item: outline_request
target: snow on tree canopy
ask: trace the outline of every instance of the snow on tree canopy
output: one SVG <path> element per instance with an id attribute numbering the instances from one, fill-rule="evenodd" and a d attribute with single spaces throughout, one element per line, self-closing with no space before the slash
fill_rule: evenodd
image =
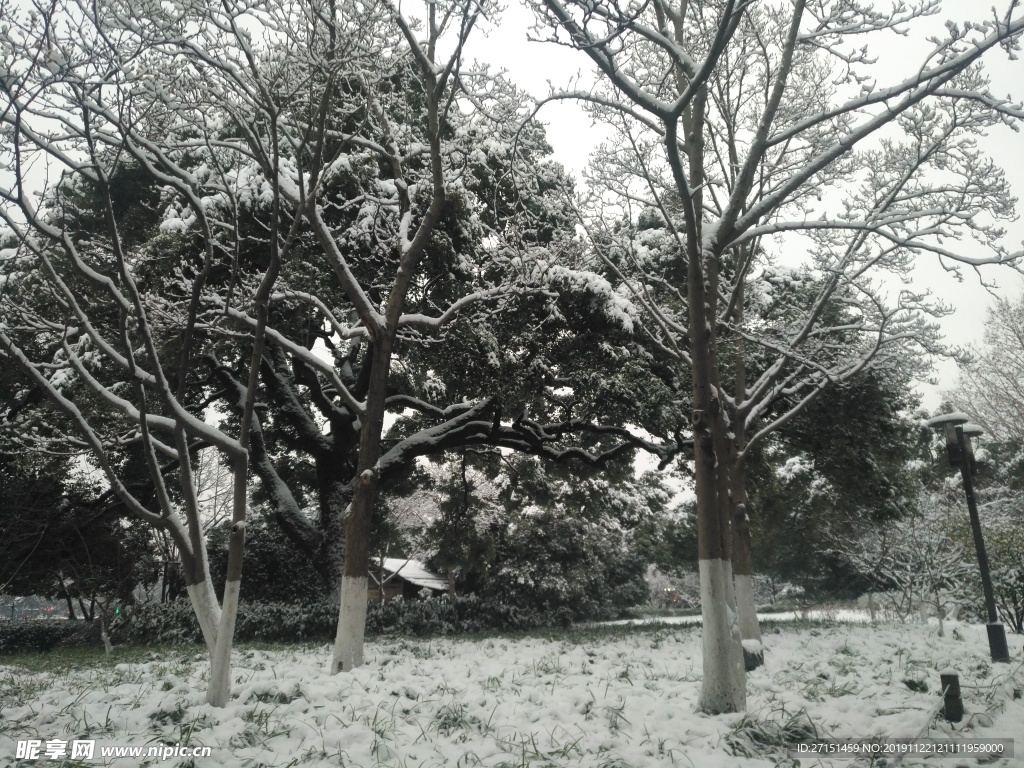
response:
<path id="1" fill-rule="evenodd" d="M 575 270 L 540 259 L 533 263 L 533 270 L 530 278 L 537 282 L 546 282 L 565 290 L 591 295 L 594 299 L 593 304 L 609 321 L 620 326 L 626 331 L 631 333 L 634 328 L 634 319 L 637 315 L 636 309 L 630 301 L 622 295 L 602 276 L 586 270 Z"/>
<path id="2" fill-rule="evenodd" d="M 801 456 L 795 456 L 786 460 L 785 464 L 777 468 L 776 473 L 781 480 L 788 482 L 801 475 L 811 472 L 814 467 L 813 462 L 805 457 Z"/>

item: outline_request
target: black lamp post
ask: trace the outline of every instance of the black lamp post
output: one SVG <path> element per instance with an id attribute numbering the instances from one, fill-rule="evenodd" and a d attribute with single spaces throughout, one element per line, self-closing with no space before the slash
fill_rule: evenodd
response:
<path id="1" fill-rule="evenodd" d="M 988 561 L 983 539 L 973 486 L 972 477 L 976 470 L 973 446 L 970 438 L 982 435 L 983 429 L 979 426 L 967 423 L 969 418 L 966 414 L 957 412 L 934 417 L 927 422 L 930 427 L 944 432 L 948 457 L 951 465 L 960 469 L 981 576 L 988 617 L 987 630 L 992 662 L 1010 662 L 1010 657 L 1004 627 L 998 620 Z"/>

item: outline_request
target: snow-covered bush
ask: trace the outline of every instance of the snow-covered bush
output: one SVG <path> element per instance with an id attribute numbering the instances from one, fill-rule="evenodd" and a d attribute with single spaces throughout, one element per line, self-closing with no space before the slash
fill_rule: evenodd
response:
<path id="1" fill-rule="evenodd" d="M 867 528 L 857 540 L 840 544 L 842 553 L 884 599 L 888 607 L 903 622 L 916 612 L 924 619 L 929 611 L 939 618 L 939 633 L 943 633 L 943 617 L 961 602 L 976 566 L 971 564 L 966 545 L 956 534 L 955 514 L 935 496 L 924 496 L 920 502 L 920 513 L 906 518 Z"/>
<path id="2" fill-rule="evenodd" d="M 659 569 L 657 565 L 651 564 L 647 569 L 645 576 L 648 588 L 648 599 L 644 607 L 648 609 L 660 610 L 665 609 L 691 609 L 699 606 L 700 595 L 699 590 L 699 582 L 695 572 L 680 574 L 666 573 Z"/>
<path id="3" fill-rule="evenodd" d="M 201 642 L 202 636 L 198 621 L 190 603 L 186 600 L 180 599 L 160 604 L 143 604 L 129 611 L 124 622 L 111 628 L 111 639 L 114 644 L 154 645 L 170 645 L 189 644 Z M 241 620 L 242 608 L 240 607 L 238 620 Z"/>
<path id="4" fill-rule="evenodd" d="M 382 635 L 403 634 L 407 635 L 462 634 L 492 630 L 506 630 L 523 629 L 554 624 L 558 617 L 551 614 L 545 615 L 511 604 L 496 600 L 486 601 L 475 595 L 445 596 L 423 600 L 406 600 L 398 599 L 369 605 L 367 620 L 367 633 Z"/>
<path id="5" fill-rule="evenodd" d="M 994 595 L 999 618 L 1008 628 L 1017 633 L 1024 633 L 1024 528 L 1007 526 L 991 530 L 986 530 L 984 535 Z M 971 588 L 969 617 L 987 621 L 979 571 L 972 555 L 970 562 L 973 573 Z"/>

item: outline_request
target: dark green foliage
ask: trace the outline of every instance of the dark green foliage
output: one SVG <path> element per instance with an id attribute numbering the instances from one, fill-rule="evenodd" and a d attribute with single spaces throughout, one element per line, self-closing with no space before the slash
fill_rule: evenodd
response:
<path id="1" fill-rule="evenodd" d="M 916 403 L 905 381 L 871 372 L 845 387 L 826 389 L 815 401 L 751 457 L 748 467 L 754 571 L 799 584 L 812 596 L 837 597 L 859 595 L 867 586 L 836 551 L 836 542 L 853 533 L 856 525 L 900 518 L 914 511 L 921 481 L 913 467 L 925 447 L 917 424 L 905 415 Z"/>
<path id="2" fill-rule="evenodd" d="M 992 553 L 995 564 L 992 570 L 993 589 L 1000 619 L 1009 626 L 1010 630 L 1019 634 L 1024 634 L 1024 535 L 1017 534 L 1014 546 L 1007 547 L 1002 540 L 996 540 Z"/>
<path id="3" fill-rule="evenodd" d="M 477 592 L 486 602 L 501 600 L 525 610 L 557 615 L 563 623 L 616 618 L 627 609 L 641 604 L 647 600 L 646 564 L 629 545 L 628 537 L 615 528 L 547 510 L 518 516 L 499 536 L 493 561 L 477 585 Z"/>
<path id="4" fill-rule="evenodd" d="M 979 510 L 995 600 L 1000 619 L 1012 631 L 1024 634 L 1024 514 L 1021 510 L 1020 500 L 1024 487 L 1024 453 L 1018 440 L 986 440 L 978 455 L 982 460 L 978 462 L 974 485 L 979 504 Z M 980 621 L 987 620 L 981 583 L 964 495 L 957 480 L 956 485 L 947 489 L 949 503 L 955 510 L 956 527 L 951 534 L 968 555 L 972 565 L 972 579 L 964 597 L 967 614 Z M 955 471 L 948 466 L 945 449 L 936 449 L 938 460 L 934 479 L 936 485 Z"/>
<path id="5" fill-rule="evenodd" d="M 490 602 L 474 595 L 415 600 L 396 600 L 368 603 L 366 632 L 371 635 L 442 635 L 465 634 L 492 630 L 505 631 L 558 625 L 561 616 L 526 610 L 501 601 Z M 235 634 L 236 641 L 258 640 L 290 642 L 333 639 L 337 629 L 338 606 L 330 601 L 321 600 L 300 603 L 240 602 Z M 181 600 L 170 603 L 138 606 L 124 623 L 111 630 L 113 642 L 136 645 L 202 644 L 201 631 L 189 601 Z"/>
<path id="6" fill-rule="evenodd" d="M 674 509 L 671 513 L 655 517 L 641 525 L 635 534 L 637 550 L 643 562 L 655 565 L 659 571 L 670 576 L 679 577 L 689 573 L 694 573 L 698 570 L 697 539 L 695 505 L 691 502 Z"/>
<path id="7" fill-rule="evenodd" d="M 263 521 L 253 521 L 247 526 L 240 593 L 240 600 L 267 602 L 302 603 L 326 599 L 331 585 L 324 582 L 313 568 L 310 561 L 274 524 Z M 211 532 L 208 545 L 211 578 L 221 599 L 227 566 L 227 523 Z"/>
<path id="8" fill-rule="evenodd" d="M 439 515 L 423 532 L 421 546 L 434 553 L 428 562 L 439 570 L 456 572 L 458 593 L 476 593 L 487 603 L 504 602 L 529 612 L 560 616 L 563 623 L 612 618 L 646 600 L 645 559 L 639 555 L 634 540 L 636 530 L 658 514 L 666 502 L 668 493 L 654 473 L 634 479 L 631 462 L 617 462 L 602 471 L 542 462 L 525 456 L 467 455 L 443 470 L 438 485 Z"/>
<path id="9" fill-rule="evenodd" d="M 147 527 L 135 520 L 124 517 L 124 510 L 108 495 L 100 495 L 87 485 L 71 479 L 68 460 L 62 458 L 23 454 L 16 456 L 0 456 L 0 589 L 10 594 L 23 595 L 35 594 L 73 602 L 75 614 L 82 612 L 92 619 L 94 597 L 105 596 L 119 603 L 129 603 L 136 586 L 151 579 L 153 568 Z"/>
<path id="10" fill-rule="evenodd" d="M 81 622 L 45 619 L 27 620 L 8 620 L 0 619 L 0 655 L 30 652 L 44 652 L 59 647 L 80 647 L 86 645 L 95 645 L 99 643 L 99 622 L 85 623 Z"/>

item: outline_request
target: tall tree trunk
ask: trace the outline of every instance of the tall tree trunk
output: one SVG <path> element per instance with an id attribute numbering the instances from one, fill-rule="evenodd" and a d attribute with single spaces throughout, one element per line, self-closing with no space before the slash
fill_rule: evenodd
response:
<path id="1" fill-rule="evenodd" d="M 742 711 L 746 704 L 745 680 L 739 631 L 735 618 L 733 580 L 729 549 L 730 522 L 722 507 L 728 509 L 727 482 L 723 483 L 721 473 L 727 473 L 726 456 L 717 457 L 716 447 L 725 445 L 725 427 L 719 393 L 714 384 L 711 324 L 706 321 L 704 313 L 692 312 L 690 324 L 691 350 L 693 365 L 693 417 L 698 534 L 698 549 L 702 612 L 703 678 L 698 703 L 699 710 L 712 714 Z M 700 270 L 691 268 L 689 279 L 690 307 L 704 307 L 706 293 Z M 724 488 L 726 498 L 720 498 Z"/>
<path id="2" fill-rule="evenodd" d="M 321 469 L 321 461 L 317 465 L 320 514 L 319 527 L 323 537 L 313 560 L 314 566 L 327 587 L 332 600 L 339 600 L 345 557 L 347 512 L 353 502 L 352 465 L 346 459 L 335 455 L 337 448 L 329 458 L 322 462 L 325 466 Z"/>
<path id="3" fill-rule="evenodd" d="M 254 298 L 257 316 L 239 431 L 238 443 L 240 450 L 232 459 L 232 521 L 228 544 L 228 562 L 222 604 L 211 662 L 211 678 L 206 700 L 213 706 L 225 707 L 229 699 L 231 687 L 230 658 L 236 624 L 244 550 L 248 495 L 249 457 L 254 423 L 258 423 L 255 413 L 257 393 L 265 345 L 271 292 L 279 273 L 282 254 L 277 223 L 281 220 L 280 199 L 280 181 L 275 178 L 272 211 L 274 225 L 271 229 L 270 261 Z M 289 249 L 298 221 L 296 217 L 285 242 L 284 250 Z M 276 137 L 274 147 L 274 166 L 278 164 Z M 205 553 L 205 543 L 196 549 Z"/>
<path id="4" fill-rule="evenodd" d="M 382 333 L 372 344 L 372 366 L 360 441 L 359 458 L 353 498 L 346 521 L 344 566 L 341 587 L 339 616 L 331 668 L 331 674 L 354 669 L 363 663 L 363 651 L 368 594 L 370 524 L 379 481 L 377 463 L 379 458 L 388 376 L 391 358 L 391 339 Z"/>
<path id="5" fill-rule="evenodd" d="M 666 122 L 665 147 L 676 185 L 684 199 L 687 222 L 685 252 L 687 275 L 688 330 L 693 388 L 693 427 L 697 508 L 698 553 L 702 611 L 703 677 L 697 708 L 711 714 L 743 711 L 746 703 L 745 678 L 738 625 L 735 620 L 733 579 L 729 551 L 732 547 L 727 503 L 728 483 L 723 483 L 719 473 L 728 471 L 724 453 L 727 431 L 723 412 L 716 346 L 718 258 L 702 240 L 702 201 L 704 146 L 703 128 L 706 91 L 702 86 L 695 94 L 689 110 L 681 116 L 688 169 L 684 171 L 678 140 L 678 122 Z"/>

